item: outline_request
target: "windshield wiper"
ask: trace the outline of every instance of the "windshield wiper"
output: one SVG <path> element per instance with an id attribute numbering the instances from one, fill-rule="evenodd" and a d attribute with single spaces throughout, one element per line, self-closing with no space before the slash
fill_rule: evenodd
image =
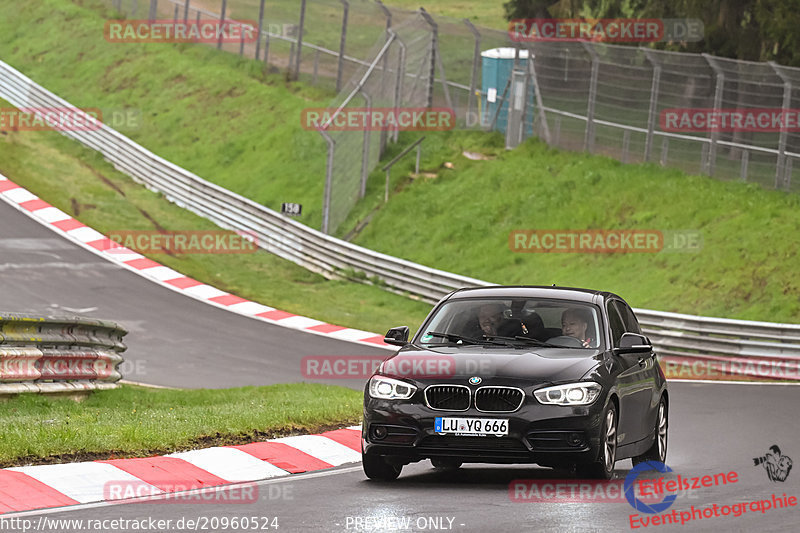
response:
<path id="1" fill-rule="evenodd" d="M 452 342 L 460 341 L 473 344 L 487 344 L 505 345 L 506 343 L 499 342 L 495 342 L 488 339 L 476 339 L 455 334 L 451 333 L 444 333 L 440 332 L 428 331 L 425 335 L 437 336 L 441 337 L 446 338 Z"/>

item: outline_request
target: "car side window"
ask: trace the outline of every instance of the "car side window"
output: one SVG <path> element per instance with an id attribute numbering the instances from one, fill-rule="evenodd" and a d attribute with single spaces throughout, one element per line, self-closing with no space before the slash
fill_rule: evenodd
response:
<path id="1" fill-rule="evenodd" d="M 633 312 L 627 304 L 621 301 L 615 301 L 613 302 L 622 318 L 626 331 L 631 333 L 642 334 L 638 321 Z"/>
<path id="2" fill-rule="evenodd" d="M 626 329 L 615 306 L 612 302 L 607 305 L 607 312 L 609 320 L 609 324 L 611 331 L 613 347 L 618 347 L 621 338 Z"/>

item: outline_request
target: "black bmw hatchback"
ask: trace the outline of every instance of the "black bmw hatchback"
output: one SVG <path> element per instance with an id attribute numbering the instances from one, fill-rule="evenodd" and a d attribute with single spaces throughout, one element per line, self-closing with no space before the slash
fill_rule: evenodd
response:
<path id="1" fill-rule="evenodd" d="M 436 468 L 457 468 L 464 463 L 534 463 L 544 466 L 574 469 L 579 476 L 606 479 L 612 477 L 616 461 L 632 457 L 634 464 L 649 460 L 666 460 L 669 399 L 665 378 L 649 340 L 643 335 L 635 315 L 624 300 L 612 293 L 570 288 L 519 286 L 501 286 L 458 290 L 444 297 L 434 308 L 410 342 L 408 327 L 392 328 L 384 341 L 402 348 L 384 362 L 366 384 L 362 436 L 363 469 L 370 479 L 396 480 L 405 464 L 429 458 Z"/>

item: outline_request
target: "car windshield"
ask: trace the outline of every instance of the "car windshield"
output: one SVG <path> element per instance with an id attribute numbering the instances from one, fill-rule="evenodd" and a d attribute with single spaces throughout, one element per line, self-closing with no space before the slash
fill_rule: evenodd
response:
<path id="1" fill-rule="evenodd" d="M 419 334 L 417 343 L 423 345 L 508 345 L 521 346 L 532 345 L 548 347 L 594 349 L 601 346 L 599 313 L 595 306 L 580 302 L 539 298 L 522 298 L 500 299 L 473 298 L 452 300 L 443 304 L 429 320 Z"/>

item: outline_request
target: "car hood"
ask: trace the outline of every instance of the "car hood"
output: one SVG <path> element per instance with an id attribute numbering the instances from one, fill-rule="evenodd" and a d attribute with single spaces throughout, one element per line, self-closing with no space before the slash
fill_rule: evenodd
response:
<path id="1" fill-rule="evenodd" d="M 491 378 L 503 378 L 536 382 L 559 382 L 579 379 L 602 363 L 603 357 L 601 350 L 537 347 L 516 348 L 472 346 L 468 347 L 446 347 L 431 349 L 425 349 L 409 345 L 400 350 L 381 365 L 379 372 L 385 375 L 403 378 L 410 378 L 420 381 L 448 381 L 453 378 L 469 378 L 475 376 L 480 377 L 484 382 L 495 381 Z"/>

